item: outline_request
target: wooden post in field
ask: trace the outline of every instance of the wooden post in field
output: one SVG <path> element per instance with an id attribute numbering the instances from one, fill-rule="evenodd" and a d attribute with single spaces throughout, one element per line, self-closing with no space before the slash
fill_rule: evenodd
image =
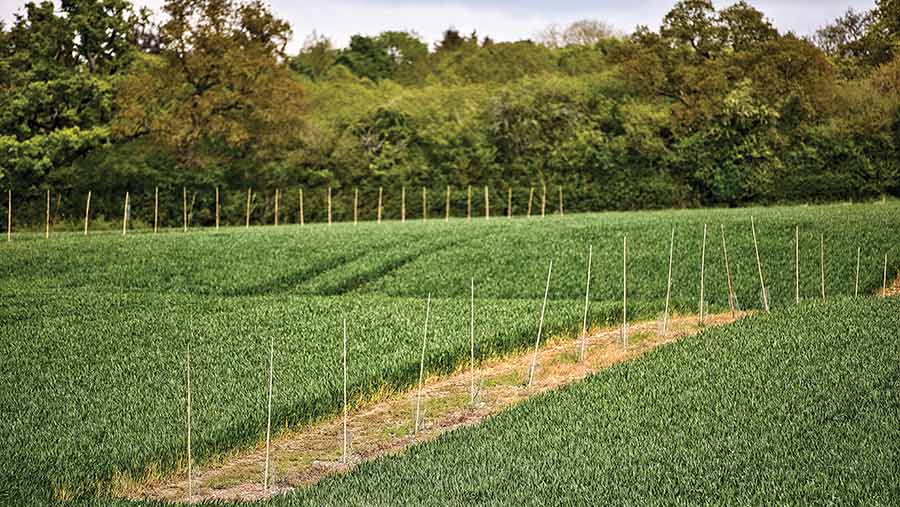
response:
<path id="1" fill-rule="evenodd" d="M 886 253 L 884 259 L 883 283 L 883 288 L 882 297 L 885 298 L 887 297 L 887 259 L 888 257 Z"/>
<path id="2" fill-rule="evenodd" d="M 527 211 L 527 217 L 530 218 L 532 214 L 533 201 L 534 193 L 534 187 L 530 187 L 529 197 Z"/>
<path id="3" fill-rule="evenodd" d="M 343 320 L 343 352 L 342 356 L 343 370 L 343 414 L 342 463 L 345 464 L 348 462 L 348 401 L 347 391 L 348 377 L 347 358 L 348 354 L 348 345 L 347 322 L 346 317 Z"/>
<path id="4" fill-rule="evenodd" d="M 470 185 L 468 186 L 467 199 L 467 221 L 471 221 L 472 211 L 472 186 Z"/>
<path id="5" fill-rule="evenodd" d="M 427 205 L 427 191 L 425 187 L 423 187 L 422 192 L 422 218 L 423 222 L 427 221 L 427 216 L 428 212 Z"/>
<path id="6" fill-rule="evenodd" d="M 560 216 L 564 216 L 563 197 L 563 191 L 562 186 L 558 187 L 559 195 L 559 212 Z"/>
<path id="7" fill-rule="evenodd" d="M 824 239 L 824 234 L 821 234 L 820 239 L 820 257 L 821 279 L 821 293 L 823 301 L 827 300 L 826 299 L 825 280 L 825 262 Z"/>
<path id="8" fill-rule="evenodd" d="M 50 235 L 50 191 L 48 187 L 46 195 L 47 195 L 46 211 L 45 228 L 45 239 L 49 239 Z"/>
<path id="9" fill-rule="evenodd" d="M 544 218 L 545 216 L 546 203 L 547 195 L 547 191 L 546 184 L 542 184 L 542 190 L 541 211 L 541 217 Z"/>
<path id="10" fill-rule="evenodd" d="M 583 362 L 585 354 L 587 335 L 587 319 L 589 307 L 589 296 L 591 276 L 592 252 L 592 245 L 589 245 L 589 254 L 587 266 L 585 301 L 581 339 L 579 354 L 578 358 L 579 362 Z"/>
<path id="11" fill-rule="evenodd" d="M 88 235 L 89 219 L 90 207 L 91 195 L 91 191 L 89 190 L 86 201 L 86 205 L 84 225 L 84 235 L 86 236 Z"/>
<path id="12" fill-rule="evenodd" d="M 129 192 L 126 192 L 123 211 L 123 228 L 122 232 L 123 236 L 127 234 L 127 230 L 129 211 Z"/>
<path id="13" fill-rule="evenodd" d="M 186 233 L 188 228 L 187 217 L 188 219 L 186 192 L 186 187 L 183 187 L 183 229 Z"/>
<path id="14" fill-rule="evenodd" d="M 271 430 L 272 399 L 273 393 L 273 380 L 274 358 L 274 333 L 270 340 L 270 356 L 268 378 L 267 420 L 266 441 L 266 447 L 264 471 L 264 492 L 268 493 L 269 477 Z"/>
<path id="15" fill-rule="evenodd" d="M 450 202 L 451 188 L 448 184 L 446 191 L 445 212 L 445 222 L 449 222 L 450 212 Z"/>
<path id="16" fill-rule="evenodd" d="M 507 218 L 510 219 L 512 218 L 512 192 L 511 187 L 508 187 L 508 199 L 507 214 Z"/>
<path id="17" fill-rule="evenodd" d="M 332 188 L 330 185 L 327 190 L 327 222 L 329 226 L 332 225 L 332 216 L 333 218 L 332 211 Z"/>
<path id="18" fill-rule="evenodd" d="M 158 185 L 155 189 L 154 210 L 154 234 L 158 233 L 159 223 L 159 212 L 158 208 L 159 202 L 159 196 Z"/>
<path id="19" fill-rule="evenodd" d="M 382 220 L 383 206 L 383 187 L 379 187 L 378 199 L 377 210 L 377 223 L 380 224 Z"/>
<path id="20" fill-rule="evenodd" d="M 220 224 L 220 202 L 219 189 L 218 185 L 215 189 L 215 222 L 216 230 L 219 230 Z"/>
<path id="21" fill-rule="evenodd" d="M 668 267 L 667 284 L 664 315 L 663 317 L 662 336 L 666 336 L 667 331 L 670 297 L 672 273 L 673 259 L 674 245 L 675 227 L 673 226 L 671 235 Z"/>
<path id="22" fill-rule="evenodd" d="M 753 216 L 751 216 L 751 225 L 754 247 L 761 287 L 764 311 L 769 312 L 769 306 L 767 290 L 765 284 L 764 279 L 758 247 L 758 245 Z"/>
<path id="23" fill-rule="evenodd" d="M 623 289 L 622 336 L 623 348 L 626 352 L 628 345 L 627 322 L 627 235 L 623 235 Z"/>
<path id="24" fill-rule="evenodd" d="M 250 223 L 251 202 L 252 194 L 252 189 L 248 188 L 247 192 L 246 209 L 246 214 L 245 227 L 249 229 Z"/>
<path id="25" fill-rule="evenodd" d="M 859 283 L 860 260 L 861 254 L 861 249 L 862 248 L 858 247 L 857 254 L 857 259 L 855 275 L 855 288 L 854 297 L 858 297 Z"/>
<path id="26" fill-rule="evenodd" d="M 732 278 L 728 259 L 724 225 L 720 223 L 723 253 L 725 263 L 728 289 L 728 298 L 733 320 L 736 316 L 736 305 L 735 296 L 733 288 Z"/>
<path id="27" fill-rule="evenodd" d="M 707 236 L 707 224 L 704 224 L 704 230 L 701 251 L 700 289 L 699 310 L 699 325 L 703 326 L 704 320 L 705 292 L 705 252 Z"/>
<path id="28" fill-rule="evenodd" d="M 303 197 L 303 190 L 302 187 L 299 191 L 299 215 L 300 225 L 303 226 L 305 225 L 304 198 Z"/>
<path id="29" fill-rule="evenodd" d="M 474 404 L 476 392 L 475 389 L 475 379 L 474 360 L 475 356 L 474 351 L 475 347 L 474 346 L 475 342 L 474 335 L 474 276 L 471 280 L 470 305 L 470 402 Z"/>
<path id="30" fill-rule="evenodd" d="M 424 359 L 427 340 L 428 324 L 430 312 L 430 303 L 431 295 L 429 292 L 426 305 L 426 315 L 424 329 L 423 342 L 420 359 L 420 371 L 417 396 L 416 401 L 414 434 L 418 434 L 421 419 L 420 414 L 422 392 L 424 377 Z"/>
<path id="31" fill-rule="evenodd" d="M 405 223 L 406 219 L 406 197 L 405 186 L 401 186 L 401 223 Z"/>
<path id="32" fill-rule="evenodd" d="M 192 497 L 192 470 L 191 429 L 192 424 L 191 401 L 191 391 L 190 342 L 188 342 L 187 355 L 187 364 L 186 368 L 187 376 L 187 478 L 188 488 L 187 501 L 190 502 Z"/>
<path id="33" fill-rule="evenodd" d="M 799 226 L 795 226 L 795 304 L 799 304 L 800 300 L 800 292 L 799 287 L 800 283 L 799 270 Z"/>
<path id="34" fill-rule="evenodd" d="M 8 192 L 7 220 L 7 241 L 11 243 L 12 219 L 12 199 L 11 188 Z"/>
<path id="35" fill-rule="evenodd" d="M 353 215 L 354 225 L 357 225 L 358 221 L 358 203 L 359 195 L 358 188 L 354 188 L 354 208 Z"/>
<path id="36" fill-rule="evenodd" d="M 489 189 L 487 185 L 486 184 L 484 188 L 485 208 L 485 216 L 486 220 L 490 220 L 490 212 L 489 193 Z"/>
<path id="37" fill-rule="evenodd" d="M 534 350 L 529 372 L 527 387 L 531 386 L 533 381 L 539 344 L 541 338 L 545 312 L 549 291 L 549 287 L 552 270 L 552 258 L 549 263 L 547 280 L 545 288 L 545 292 L 540 315 L 538 332 L 536 338 Z"/>
<path id="38" fill-rule="evenodd" d="M 280 190 L 276 188 L 275 192 L 274 207 L 274 225 L 277 227 L 279 224 L 279 204 Z"/>

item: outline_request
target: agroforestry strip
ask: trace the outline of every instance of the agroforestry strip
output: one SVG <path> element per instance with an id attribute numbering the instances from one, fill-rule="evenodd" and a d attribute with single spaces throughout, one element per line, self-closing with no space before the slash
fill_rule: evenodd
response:
<path id="1" fill-rule="evenodd" d="M 716 10 L 709 0 L 676 1 L 656 32 L 640 26 L 618 35 L 600 21 L 580 21 L 562 29 L 551 28 L 526 41 L 495 42 L 486 34 L 462 34 L 450 29 L 433 48 L 406 31 L 354 36 L 347 48 L 334 48 L 327 38 L 311 38 L 297 54 L 284 53 L 293 29 L 260 2 L 168 0 L 156 17 L 122 0 L 28 4 L 0 34 L 0 188 L 12 192 L 18 225 L 43 224 L 46 191 L 51 190 L 54 220 L 80 221 L 89 192 L 98 228 L 122 216 L 122 198 L 129 191 L 134 223 L 152 224 L 154 189 L 159 188 L 162 224 L 181 225 L 183 188 L 196 225 L 215 223 L 215 188 L 220 188 L 221 218 L 232 225 L 243 221 L 247 188 L 254 191 L 253 221 L 273 222 L 277 188 L 285 210 L 296 210 L 299 189 L 307 189 L 307 220 L 327 222 L 327 188 L 333 189 L 335 220 L 349 220 L 355 198 L 370 215 L 381 191 L 390 199 L 383 218 L 400 217 L 398 202 L 405 186 L 411 211 L 421 188 L 428 188 L 430 215 L 439 216 L 444 189 L 453 187 L 452 216 L 466 216 L 468 187 L 476 189 L 475 204 L 490 203 L 499 211 L 513 189 L 516 209 L 524 209 L 528 194 L 554 208 L 558 189 L 565 190 L 566 212 L 800 201 L 858 200 L 900 192 L 900 61 L 896 52 L 900 30 L 900 0 L 878 0 L 870 12 L 849 12 L 807 39 L 777 31 L 763 13 L 742 1 Z M 486 186 L 493 195 L 478 195 Z"/>

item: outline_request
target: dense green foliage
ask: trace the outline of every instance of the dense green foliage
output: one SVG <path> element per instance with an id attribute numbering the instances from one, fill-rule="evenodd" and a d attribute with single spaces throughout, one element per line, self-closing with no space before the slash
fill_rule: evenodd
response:
<path id="1" fill-rule="evenodd" d="M 857 246 L 862 247 L 860 294 L 870 294 L 881 286 L 883 254 L 890 253 L 889 277 L 897 272 L 898 203 L 868 205 L 590 214 L 542 219 L 413 222 L 239 228 L 182 233 L 62 234 L 50 241 L 27 235 L 1 245 L 0 291 L 0 404 L 10 416 L 0 420 L 0 461 L 18 465 L 0 470 L 0 500 L 45 499 L 56 490 L 90 496 L 117 472 L 138 473 L 153 464 L 170 471 L 184 455 L 184 357 L 190 339 L 193 359 L 195 455 L 200 460 L 258 441 L 264 429 L 266 345 L 276 339 L 275 419 L 279 428 L 336 412 L 339 406 L 338 366 L 341 319 L 350 319 L 352 393 L 363 397 L 386 387 L 403 388 L 415 381 L 426 293 L 434 295 L 432 333 L 426 360 L 429 371 L 448 371 L 467 358 L 466 316 L 469 279 L 476 278 L 478 358 L 522 348 L 533 342 L 548 261 L 555 260 L 546 324 L 549 333 L 573 332 L 580 327 L 588 243 L 594 247 L 591 322 L 614 326 L 621 317 L 621 253 L 623 233 L 629 240 L 629 314 L 632 319 L 658 318 L 664 306 L 668 243 L 672 226 L 677 226 L 672 309 L 681 312 L 697 312 L 702 224 L 710 223 L 706 257 L 706 294 L 711 310 L 728 308 L 719 225 L 725 225 L 736 292 L 741 308 L 760 309 L 760 294 L 749 226 L 750 213 L 755 217 L 764 269 L 774 308 L 793 304 L 793 226 L 801 226 L 801 289 L 803 298 L 819 298 L 819 236 L 825 233 L 827 297 L 852 295 Z"/>
<path id="2" fill-rule="evenodd" d="M 332 477 L 311 488 L 270 501 L 270 505 L 436 505 L 484 503 L 503 505 L 543 504 L 590 505 L 803 505 L 846 504 L 891 505 L 900 501 L 900 486 L 896 479 L 896 457 L 900 449 L 900 368 L 900 344 L 895 337 L 900 318 L 899 301 L 870 299 L 809 303 L 706 332 L 652 352 L 636 361 L 620 364 L 575 385 L 535 397 L 474 427 L 458 430 L 402 454 L 367 462 L 351 473 Z"/>
<path id="3" fill-rule="evenodd" d="M 346 220 L 354 188 L 360 188 L 367 210 L 373 210 L 378 187 L 386 187 L 392 216 L 398 216 L 400 187 L 441 194 L 448 184 L 455 188 L 454 214 L 465 211 L 464 188 L 490 186 L 499 205 L 509 187 L 516 190 L 516 210 L 524 210 L 529 187 L 548 188 L 551 203 L 563 187 L 569 211 L 862 199 L 900 192 L 900 65 L 896 54 L 899 0 L 880 0 L 869 13 L 850 12 L 808 39 L 778 32 L 764 15 L 743 1 L 717 11 L 709 0 L 685 0 L 675 3 L 656 32 L 639 26 L 628 36 L 618 36 L 601 22 L 580 21 L 562 30 L 552 26 L 535 41 L 500 42 L 451 30 L 431 49 L 413 33 L 397 32 L 354 36 L 346 48 L 335 48 L 326 37 L 312 37 L 297 55 L 284 53 L 292 28 L 259 2 L 168 0 L 163 8 L 165 22 L 158 26 L 123 0 L 65 1 L 60 12 L 49 3 L 29 4 L 11 26 L 0 32 L 0 187 L 13 189 L 17 224 L 40 222 L 46 188 L 63 197 L 53 211 L 58 220 L 81 218 L 87 190 L 92 190 L 97 217 L 119 217 L 125 190 L 139 197 L 133 215 L 147 222 L 154 187 L 162 188 L 165 217 L 179 217 L 182 186 L 197 196 L 194 223 L 210 224 L 214 186 L 225 191 L 226 220 L 239 223 L 245 188 L 258 190 L 256 218 L 271 216 L 274 190 L 280 187 L 292 201 L 300 187 L 322 202 L 326 186 L 334 187 Z M 307 219 L 323 220 L 324 205 L 309 205 Z M 429 201 L 439 210 L 442 198 Z"/>

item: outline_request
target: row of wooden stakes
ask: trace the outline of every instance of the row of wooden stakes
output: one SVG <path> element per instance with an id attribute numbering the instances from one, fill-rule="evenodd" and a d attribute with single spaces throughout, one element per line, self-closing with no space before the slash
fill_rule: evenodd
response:
<path id="1" fill-rule="evenodd" d="M 187 188 L 183 187 L 182 225 L 184 232 L 188 230 L 194 203 L 195 195 L 189 207 Z M 126 191 L 124 199 L 122 229 L 122 234 L 127 235 L 130 218 L 130 193 Z M 51 193 L 49 188 L 46 192 L 45 238 L 49 239 L 51 232 Z M 7 241 L 12 241 L 12 190 L 7 191 Z M 157 233 L 160 228 L 159 199 L 159 188 L 156 186 L 154 194 L 154 211 L 153 232 Z M 250 227 L 255 193 L 248 187 L 246 205 L 245 226 Z M 84 235 L 88 235 L 89 231 L 92 193 L 88 191 L 85 204 L 84 227 Z M 283 195 L 280 190 L 276 188 L 274 200 L 274 225 L 279 225 L 280 214 L 280 205 L 283 201 Z M 219 229 L 221 222 L 221 208 L 219 187 L 215 187 L 215 228 Z M 381 224 L 384 212 L 384 188 L 379 186 L 376 222 Z M 305 224 L 303 189 L 298 189 L 298 221 L 301 226 Z M 332 187 L 328 187 L 326 196 L 327 206 L 327 222 L 330 226 L 333 222 Z M 484 186 L 484 219 L 491 219 L 490 188 Z M 423 186 L 422 197 L 421 220 L 428 220 L 428 189 Z M 359 191 L 357 187 L 354 191 L 353 224 L 359 223 Z M 513 218 L 512 200 L 512 187 L 507 187 L 506 218 Z M 401 188 L 401 223 L 407 220 L 406 206 L 406 187 Z M 467 220 L 471 220 L 473 211 L 472 200 L 473 195 L 472 186 L 469 185 L 467 195 Z M 451 186 L 446 191 L 444 220 L 449 222 L 450 216 Z M 541 195 L 540 216 L 544 217 L 547 212 L 547 192 L 545 186 Z M 531 186 L 526 215 L 531 218 L 536 188 Z M 558 206 L 559 215 L 564 215 L 563 190 L 560 186 L 558 192 L 559 201 Z"/>

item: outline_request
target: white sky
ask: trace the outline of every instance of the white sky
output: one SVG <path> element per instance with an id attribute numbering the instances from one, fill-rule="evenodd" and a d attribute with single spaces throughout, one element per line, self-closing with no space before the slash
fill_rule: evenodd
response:
<path id="1" fill-rule="evenodd" d="M 496 41 L 516 40 L 531 37 L 550 23 L 564 24 L 579 19 L 589 18 L 606 21 L 622 32 L 631 32 L 638 23 L 657 28 L 662 18 L 674 4 L 675 0 L 556 0 L 552 2 L 535 0 L 498 0 L 494 1 L 460 0 L 445 1 L 427 0 L 364 1 L 360 0 L 310 0 L 295 2 L 288 0 L 269 0 L 269 4 L 276 14 L 290 22 L 294 31 L 294 39 L 289 47 L 292 52 L 299 48 L 305 38 L 313 31 L 329 37 L 338 46 L 345 46 L 353 34 L 376 34 L 385 30 L 414 30 L 430 43 L 439 40 L 443 31 L 451 26 L 466 34 L 476 30 L 480 36 L 488 35 Z M 874 0 L 749 0 L 751 4 L 762 11 L 783 32 L 792 30 L 801 35 L 810 34 L 843 13 L 850 7 L 861 11 L 874 7 Z M 0 0 L 0 18 L 8 22 L 24 3 L 20 0 Z M 158 9 L 165 0 L 137 0 L 136 4 Z M 713 0 L 717 7 L 721 8 L 735 2 L 728 0 Z"/>

